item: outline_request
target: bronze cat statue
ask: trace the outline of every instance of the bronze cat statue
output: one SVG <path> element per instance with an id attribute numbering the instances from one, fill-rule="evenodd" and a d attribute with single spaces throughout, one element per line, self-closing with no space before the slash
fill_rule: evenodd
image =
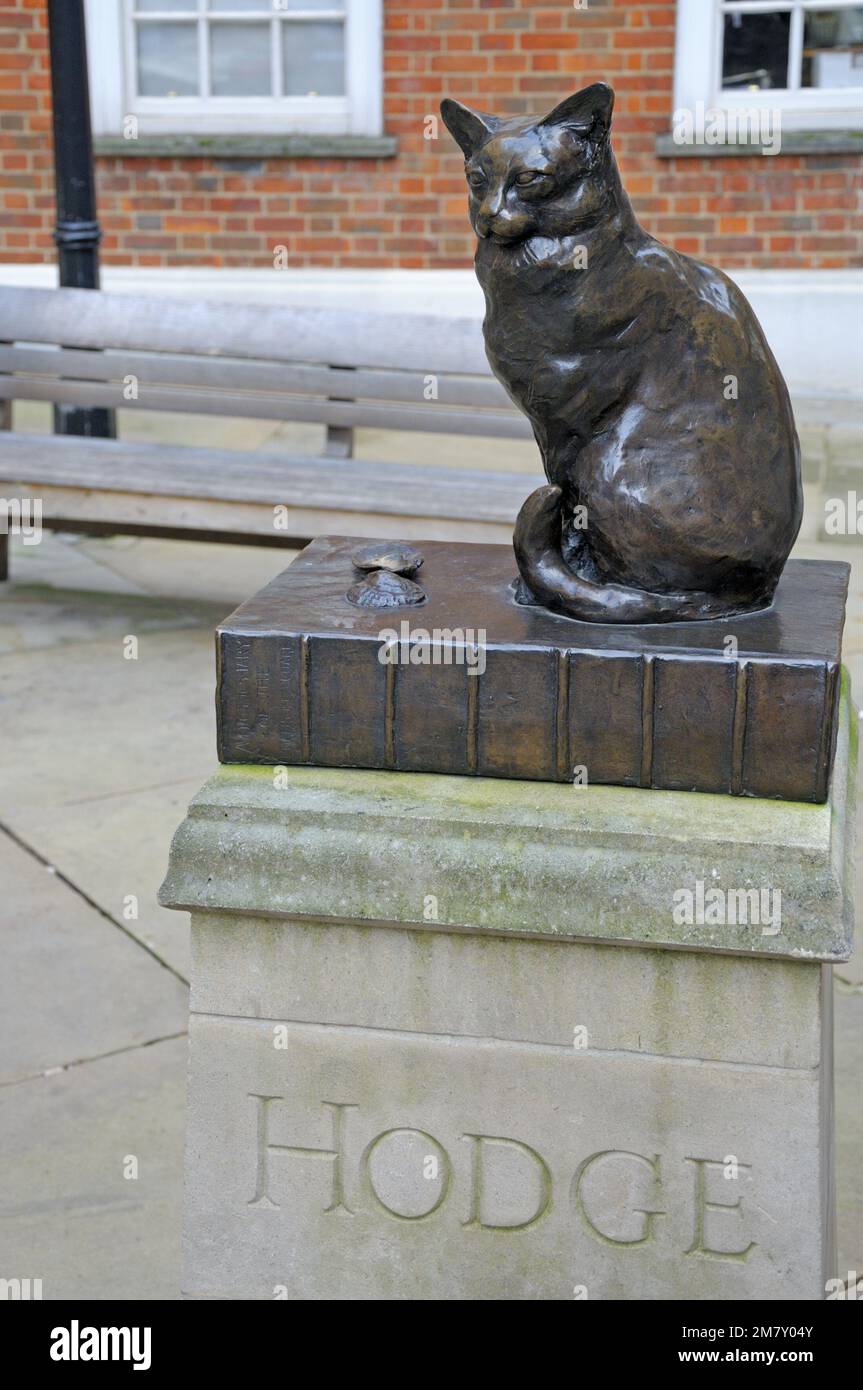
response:
<path id="1" fill-rule="evenodd" d="M 549 483 L 528 497 L 516 522 L 514 545 L 521 581 L 517 597 L 576 619 L 604 623 L 657 623 L 727 616 L 767 608 L 799 528 L 802 511 L 799 447 L 787 387 L 750 305 L 727 275 L 660 244 L 640 227 L 623 188 L 610 142 L 613 91 L 599 82 L 567 98 L 546 117 L 497 118 L 445 99 L 441 117 L 464 153 L 471 223 L 478 237 L 475 267 L 486 298 L 485 343 L 492 370 L 531 422 Z"/>

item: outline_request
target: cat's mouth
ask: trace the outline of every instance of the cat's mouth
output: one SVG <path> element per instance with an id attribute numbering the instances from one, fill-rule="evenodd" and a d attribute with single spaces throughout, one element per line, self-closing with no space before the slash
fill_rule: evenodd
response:
<path id="1" fill-rule="evenodd" d="M 479 239 L 489 241 L 496 245 L 505 246 L 514 245 L 524 240 L 529 233 L 530 227 L 507 221 L 489 222 L 482 217 L 478 217 L 474 225 L 475 233 Z"/>
<path id="2" fill-rule="evenodd" d="M 526 230 L 518 231 L 495 231 L 491 229 L 487 231 L 477 231 L 477 235 L 481 238 L 489 241 L 498 246 L 514 246 L 524 241 L 528 234 Z"/>

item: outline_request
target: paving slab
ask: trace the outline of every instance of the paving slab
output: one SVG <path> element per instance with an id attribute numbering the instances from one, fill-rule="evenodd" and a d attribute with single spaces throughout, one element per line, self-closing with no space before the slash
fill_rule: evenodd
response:
<path id="1" fill-rule="evenodd" d="M 0 659 L 0 710 L 8 736 L 0 776 L 0 811 L 13 830 L 24 810 L 70 806 L 70 813 L 87 817 L 87 802 L 97 797 L 205 778 L 215 764 L 214 703 L 214 640 L 211 628 L 191 627 L 183 630 L 138 630 L 138 659 L 125 660 L 123 635 L 66 648 L 25 651 Z"/>
<path id="2" fill-rule="evenodd" d="M 119 536 L 108 538 L 82 538 L 82 549 L 116 576 L 117 583 L 135 585 L 148 594 L 172 600 L 195 600 L 206 605 L 208 613 L 218 611 L 217 624 L 243 601 L 261 589 L 290 564 L 298 553 L 296 549 L 226 545 L 206 542 L 188 543 L 157 538 Z"/>
<path id="3" fill-rule="evenodd" d="M 4 1020 L 4 1044 L 0 1058 L 0 1084 L 38 1075 L 48 1069 L 108 1054 L 186 1030 L 187 990 L 181 981 L 59 878 L 7 836 L 0 833 L 0 878 L 5 888 L 1 916 L 4 944 L 4 968 L 0 975 L 0 1015 Z"/>
<path id="4" fill-rule="evenodd" d="M 0 617 L 5 618 L 5 610 L 18 588 L 28 589 L 32 586 L 43 586 L 60 590 L 143 594 L 145 590 L 131 582 L 114 575 L 99 562 L 98 557 L 88 555 L 82 544 L 84 537 L 79 534 L 44 531 L 36 545 L 25 545 L 22 539 L 14 537 L 10 539 L 10 579 L 0 585 Z"/>
<path id="5" fill-rule="evenodd" d="M 76 1066 L 57 1074 L 0 1089 L 0 1149 L 3 1177 L 0 1211 L 3 1223 L 2 1276 L 43 1279 L 43 1299 L 144 1300 L 179 1298 L 183 1127 L 187 1042 L 181 1037 Z M 130 1157 L 137 1160 L 137 1178 L 125 1177 Z"/>
<path id="6" fill-rule="evenodd" d="M 157 902 L 157 890 L 164 876 L 172 836 L 186 813 L 187 806 L 200 787 L 200 778 L 147 789 L 102 797 L 71 807 L 33 808 L 15 818 L 19 833 L 115 920 L 122 921 L 125 929 L 187 980 L 190 976 L 188 916 L 163 909 Z"/>
<path id="7" fill-rule="evenodd" d="M 37 650 L 112 637 L 119 647 L 127 634 L 137 635 L 171 629 L 212 626 L 217 622 L 220 609 L 213 605 L 192 604 L 121 591 L 101 593 L 92 591 L 17 585 L 9 601 L 0 605 L 0 656 L 15 651 Z"/>

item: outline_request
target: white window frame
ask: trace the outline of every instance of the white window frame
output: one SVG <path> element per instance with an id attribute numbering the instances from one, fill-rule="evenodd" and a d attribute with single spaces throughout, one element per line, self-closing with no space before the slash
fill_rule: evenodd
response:
<path id="1" fill-rule="evenodd" d="M 140 136 L 177 135 L 268 135 L 307 134 L 380 136 L 383 130 L 382 87 L 382 0 L 343 0 L 345 21 L 346 96 L 342 97 L 147 98 L 134 96 L 133 68 L 134 48 L 129 0 L 85 0 L 93 135 L 115 137 L 122 135 L 124 119 L 135 116 Z"/>
<path id="2" fill-rule="evenodd" d="M 723 16 L 729 6 L 722 0 L 678 0 L 675 57 L 674 110 L 694 111 L 700 102 L 704 107 L 732 114 L 741 110 L 766 108 L 781 111 L 782 127 L 787 130 L 826 130 L 863 128 L 863 86 L 838 89 L 802 88 L 738 92 L 721 89 Z M 792 21 L 790 64 L 799 64 L 802 40 L 802 10 L 852 8 L 862 0 L 846 5 L 843 0 L 743 0 L 735 1 L 730 8 L 752 13 L 797 9 L 801 17 Z"/>

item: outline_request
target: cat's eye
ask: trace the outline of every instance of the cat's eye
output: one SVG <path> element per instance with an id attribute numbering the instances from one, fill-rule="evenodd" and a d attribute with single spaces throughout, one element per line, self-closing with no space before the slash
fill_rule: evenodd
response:
<path id="1" fill-rule="evenodd" d="M 479 188 L 483 186 L 486 181 L 486 178 L 482 171 L 474 170 L 468 176 L 468 183 L 473 188 Z"/>
<path id="2" fill-rule="evenodd" d="M 523 171 L 516 176 L 515 183 L 522 188 L 538 182 L 546 178 L 546 174 L 541 171 Z"/>

